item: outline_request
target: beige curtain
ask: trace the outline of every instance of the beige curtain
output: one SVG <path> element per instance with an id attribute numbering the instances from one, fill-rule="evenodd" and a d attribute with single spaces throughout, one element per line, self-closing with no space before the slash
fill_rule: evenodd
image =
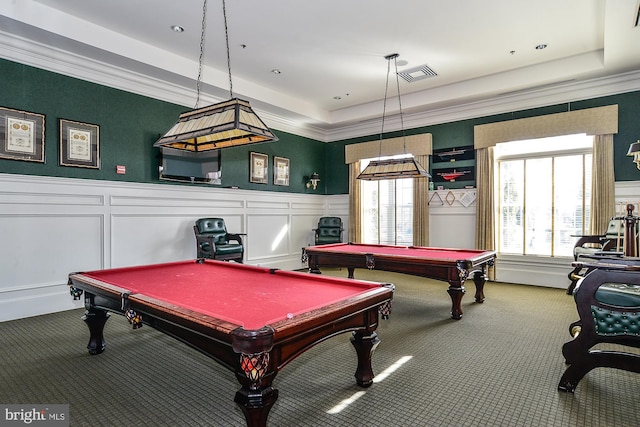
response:
<path id="1" fill-rule="evenodd" d="M 429 178 L 414 178 L 413 200 L 414 204 L 413 215 L 413 244 L 417 246 L 429 246 L 429 193 L 428 188 L 429 182 Z M 414 156 L 416 160 L 424 167 L 429 164 L 429 155 Z"/>
<path id="2" fill-rule="evenodd" d="M 594 136 L 592 155 L 592 189 L 590 210 L 591 214 L 590 223 L 590 234 L 604 234 L 607 228 L 609 220 L 616 214 L 615 209 L 615 197 L 613 147 L 613 134 Z"/>
<path id="3" fill-rule="evenodd" d="M 348 236 L 349 242 L 357 243 L 361 243 L 362 237 L 361 223 L 362 221 L 360 195 L 361 195 L 360 186 L 360 182 L 356 179 L 360 172 L 361 161 L 356 161 L 352 163 L 349 163 L 349 229 Z"/>
<path id="4" fill-rule="evenodd" d="M 495 204 L 494 197 L 494 147 L 489 147 L 476 150 L 476 168 L 477 166 L 476 179 L 477 194 L 476 203 L 476 235 L 475 241 L 477 249 L 495 250 L 495 227 L 494 208 Z"/>
<path id="5" fill-rule="evenodd" d="M 495 250 L 495 228 L 494 173 L 494 147 L 476 149 L 476 186 L 477 190 L 476 205 L 476 232 L 475 241 L 477 249 L 491 250 Z M 490 280 L 494 280 L 495 276 L 495 267 L 489 267 L 487 275 Z"/>

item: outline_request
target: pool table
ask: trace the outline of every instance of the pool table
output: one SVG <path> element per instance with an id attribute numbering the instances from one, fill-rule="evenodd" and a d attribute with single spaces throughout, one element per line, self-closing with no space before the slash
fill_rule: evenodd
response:
<path id="1" fill-rule="evenodd" d="M 343 332 L 352 332 L 351 341 L 357 352 L 356 383 L 367 388 L 373 380 L 371 357 L 380 340 L 375 333 L 380 315 L 384 318 L 388 316 L 394 285 L 312 275 L 305 272 L 292 272 L 220 261 L 199 259 L 171 263 L 74 273 L 69 275 L 70 294 L 77 300 L 83 295 L 86 311 L 83 319 L 89 327 L 90 337 L 87 348 L 92 356 L 105 351 L 104 326 L 111 312 L 123 314 L 136 329 L 146 324 L 194 347 L 234 372 L 241 386 L 235 397 L 249 426 L 265 426 L 271 408 L 279 394 L 272 384 L 277 373 L 289 362 L 317 343 Z"/>
<path id="2" fill-rule="evenodd" d="M 449 282 L 448 292 L 452 301 L 451 317 L 456 320 L 461 319 L 463 312 L 461 306 L 461 301 L 465 292 L 464 283 L 472 272 L 476 289 L 475 296 L 475 301 L 481 304 L 484 300 L 484 286 L 486 279 L 486 267 L 494 264 L 496 255 L 494 251 L 462 249 L 433 248 L 429 247 L 344 243 L 308 246 L 303 249 L 303 257 L 308 263 L 309 273 L 320 273 L 320 267 L 346 267 L 348 271 L 348 278 L 354 278 L 354 268 L 366 268 L 370 270 L 377 270 L 404 273 Z"/>

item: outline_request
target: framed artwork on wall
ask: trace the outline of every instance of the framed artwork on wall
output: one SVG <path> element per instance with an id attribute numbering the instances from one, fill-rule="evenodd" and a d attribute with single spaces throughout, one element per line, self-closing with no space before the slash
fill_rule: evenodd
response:
<path id="1" fill-rule="evenodd" d="M 60 136 L 59 163 L 63 166 L 68 166 L 100 169 L 99 146 L 99 126 L 92 124 L 82 123 L 64 119 L 59 119 Z"/>
<path id="2" fill-rule="evenodd" d="M 290 161 L 286 158 L 274 156 L 274 185 L 289 186 L 289 167 Z"/>
<path id="3" fill-rule="evenodd" d="M 0 158 L 45 163 L 44 147 L 45 116 L 41 114 L 0 107 Z"/>
<path id="4" fill-rule="evenodd" d="M 259 153 L 251 152 L 250 155 L 250 182 L 257 183 L 268 184 L 268 155 Z"/>

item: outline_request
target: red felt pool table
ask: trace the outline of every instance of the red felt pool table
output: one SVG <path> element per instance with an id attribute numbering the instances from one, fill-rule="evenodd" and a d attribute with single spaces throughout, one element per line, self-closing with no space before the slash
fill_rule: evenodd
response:
<path id="1" fill-rule="evenodd" d="M 359 386 L 370 387 L 374 376 L 371 365 L 371 356 L 379 341 L 375 332 L 380 314 L 387 317 L 393 292 L 393 285 L 318 276 L 218 261 L 200 259 L 162 264 L 95 271 L 69 274 L 70 295 L 79 300 L 83 292 L 86 311 L 83 318 L 90 331 L 89 354 L 99 354 L 105 350 L 103 331 L 110 312 L 124 314 L 135 328 L 147 324 L 196 348 L 234 372 L 241 386 L 234 399 L 242 409 L 248 426 L 264 426 L 271 408 L 279 394 L 272 384 L 275 376 L 289 362 L 314 345 L 339 333 L 353 331 L 351 341 L 357 352 L 356 380 Z"/>
<path id="2" fill-rule="evenodd" d="M 347 243 L 340 243 L 305 247 L 303 257 L 307 259 L 309 271 L 313 273 L 320 273 L 320 267 L 346 267 L 348 271 L 348 278 L 354 278 L 354 268 L 366 268 L 370 270 L 378 270 L 403 273 L 445 281 L 449 283 L 448 292 L 452 301 L 451 315 L 453 319 L 461 319 L 463 312 L 461 306 L 461 301 L 465 292 L 464 283 L 468 276 L 473 273 L 473 278 L 476 288 L 475 301 L 479 303 L 484 302 L 484 295 L 483 291 L 486 278 L 486 267 L 494 264 L 496 255 L 494 251 L 438 248 L 410 246 L 382 245 Z"/>

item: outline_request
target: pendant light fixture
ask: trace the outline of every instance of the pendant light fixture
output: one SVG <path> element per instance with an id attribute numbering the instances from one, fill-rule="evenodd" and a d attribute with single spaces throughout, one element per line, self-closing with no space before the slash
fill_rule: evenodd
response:
<path id="1" fill-rule="evenodd" d="M 394 60 L 399 107 L 404 153 L 407 157 L 393 159 L 381 160 L 372 160 L 357 178 L 361 180 L 382 180 L 404 178 L 408 178 L 431 177 L 424 167 L 410 154 L 406 152 L 406 142 L 405 138 L 398 72 L 397 69 L 397 58 L 399 54 L 396 53 L 384 56 L 388 63 L 387 76 L 383 106 L 382 125 L 380 136 L 380 158 L 382 151 L 382 140 L 384 131 L 387 97 L 391 67 L 391 60 Z"/>
<path id="2" fill-rule="evenodd" d="M 197 108 L 199 103 L 205 39 L 207 0 L 203 1 L 202 25 L 200 45 L 199 70 L 197 80 L 197 93 L 196 104 L 193 110 L 180 114 L 178 121 L 167 133 L 155 142 L 154 147 L 163 147 L 192 152 L 200 152 L 263 142 L 277 141 L 278 139 L 252 109 L 248 101 L 234 98 L 232 85 L 229 43 L 225 0 L 222 1 L 230 92 L 230 100 L 218 103 L 202 108 Z"/>

